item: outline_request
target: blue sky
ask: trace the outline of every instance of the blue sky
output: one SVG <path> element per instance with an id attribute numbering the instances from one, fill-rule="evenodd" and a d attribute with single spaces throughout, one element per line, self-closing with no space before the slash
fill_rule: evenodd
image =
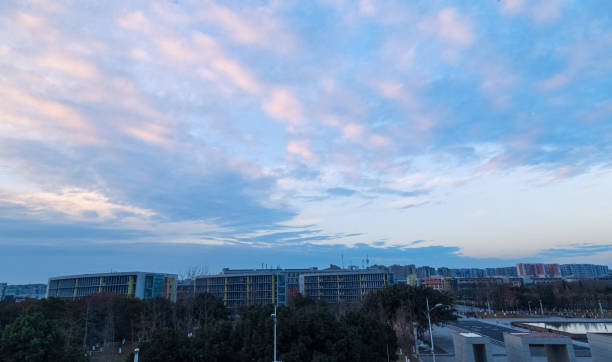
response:
<path id="1" fill-rule="evenodd" d="M 0 3 L 0 280 L 15 282 L 42 281 L 55 274 L 135 269 L 181 272 L 190 266 L 205 266 L 215 273 L 222 267 L 257 267 L 263 264 L 291 267 L 348 263 L 360 265 L 367 254 L 373 262 L 462 266 L 512 265 L 518 261 L 588 262 L 609 264 L 612 254 L 612 10 L 608 1 L 344 1 L 340 0 L 247 2 L 169 1 L 96 2 L 31 0 Z"/>

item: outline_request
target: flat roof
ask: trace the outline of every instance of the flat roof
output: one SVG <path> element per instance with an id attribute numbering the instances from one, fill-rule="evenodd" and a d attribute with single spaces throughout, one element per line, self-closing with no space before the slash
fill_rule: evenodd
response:
<path id="1" fill-rule="evenodd" d="M 462 336 L 471 338 L 478 337 L 482 337 L 481 335 L 474 333 L 468 332 L 470 333 L 460 333 L 461 336 L 462 334 Z"/>
<path id="2" fill-rule="evenodd" d="M 74 278 L 97 277 L 112 276 L 130 275 L 143 274 L 151 274 L 158 275 L 173 276 L 178 277 L 178 275 L 169 273 L 150 272 L 134 271 L 129 272 L 116 272 L 96 273 L 80 274 L 74 275 L 70 275 L 58 276 L 50 277 L 49 280 L 71 279 Z"/>

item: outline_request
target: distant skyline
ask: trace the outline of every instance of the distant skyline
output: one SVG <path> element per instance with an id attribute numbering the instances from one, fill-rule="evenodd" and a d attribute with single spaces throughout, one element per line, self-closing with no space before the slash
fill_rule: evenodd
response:
<path id="1" fill-rule="evenodd" d="M 262 263 L 293 267 L 321 266 L 364 259 L 366 254 L 375 262 L 457 267 L 514 265 L 517 261 L 610 264 L 612 256 L 612 7 L 608 1 L 513 0 L 404 2 L 360 0 L 228 2 L 174 0 L 114 2 L 16 0 L 0 2 L 0 282 L 42 282 L 51 275 L 138 269 L 179 273 L 189 266 L 256 267 Z"/>

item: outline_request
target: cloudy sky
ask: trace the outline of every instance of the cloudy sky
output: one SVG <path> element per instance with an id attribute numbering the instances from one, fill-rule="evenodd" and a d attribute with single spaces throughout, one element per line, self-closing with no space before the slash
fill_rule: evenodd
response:
<path id="1" fill-rule="evenodd" d="M 214 273 L 222 267 L 304 266 L 340 263 L 360 265 L 368 255 L 370 263 L 463 266 L 511 265 L 518 261 L 594 262 L 608 264 L 612 258 L 612 8 L 609 1 L 502 0 L 466 1 L 258 1 L 240 2 L 184 1 L 9 1 L 0 2 L 0 282 L 42 281 L 55 274 L 139 269 L 178 272 L 195 265 Z"/>

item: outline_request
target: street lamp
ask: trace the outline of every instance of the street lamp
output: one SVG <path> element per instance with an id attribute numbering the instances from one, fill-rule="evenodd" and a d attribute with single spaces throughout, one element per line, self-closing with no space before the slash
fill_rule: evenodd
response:
<path id="1" fill-rule="evenodd" d="M 273 318 L 274 322 L 274 351 L 273 362 L 283 362 L 281 361 L 277 361 L 277 306 L 275 303 L 274 309 L 274 313 L 270 315 Z"/>
<path id="2" fill-rule="evenodd" d="M 441 307 L 444 305 L 439 303 L 434 306 L 431 309 L 429 306 L 429 301 L 427 296 L 426 298 L 426 302 L 427 314 L 426 314 L 428 321 L 430 338 L 431 348 L 432 353 L 433 361 L 434 362 L 436 361 L 435 354 L 433 337 L 431 323 L 430 312 L 437 308 Z"/>
<path id="3" fill-rule="evenodd" d="M 532 313 L 531 306 L 531 302 L 530 300 L 528 301 L 529 315 L 533 314 Z"/>
<path id="4" fill-rule="evenodd" d="M 138 362 L 138 357 L 139 357 L 138 355 L 140 350 L 138 349 L 140 348 L 136 348 L 134 351 L 134 362 Z"/>

